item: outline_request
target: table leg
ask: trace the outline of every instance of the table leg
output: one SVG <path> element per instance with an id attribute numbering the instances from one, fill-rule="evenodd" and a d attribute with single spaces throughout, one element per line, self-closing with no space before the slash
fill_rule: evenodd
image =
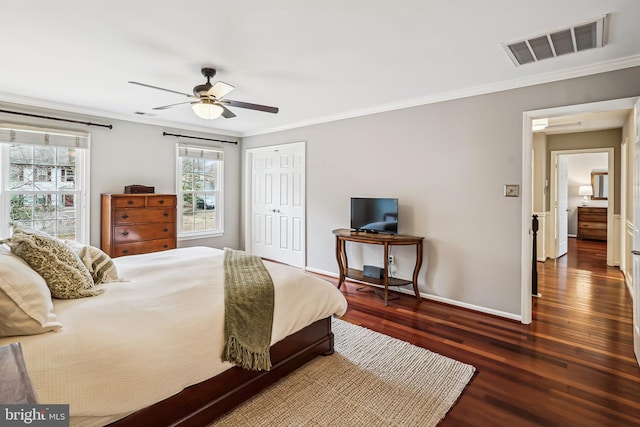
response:
<path id="1" fill-rule="evenodd" d="M 386 242 L 384 245 L 384 306 L 388 306 L 388 289 L 389 279 L 388 268 L 389 250 L 388 245 Z"/>
<path id="2" fill-rule="evenodd" d="M 420 270 L 423 258 L 423 242 L 421 241 L 416 244 L 416 264 L 414 268 L 413 277 L 413 286 L 415 295 L 418 301 L 421 301 L 421 298 L 418 286 L 418 274 Z"/>
<path id="3" fill-rule="evenodd" d="M 336 257 L 339 269 L 339 274 L 338 289 L 340 289 L 345 280 L 345 275 L 346 275 L 343 258 L 344 249 L 344 244 L 339 237 L 336 237 Z"/>

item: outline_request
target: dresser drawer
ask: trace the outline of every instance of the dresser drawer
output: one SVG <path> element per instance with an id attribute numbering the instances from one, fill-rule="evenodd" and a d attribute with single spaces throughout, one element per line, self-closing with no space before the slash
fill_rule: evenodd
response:
<path id="1" fill-rule="evenodd" d="M 592 222 L 606 222 L 607 216 L 606 212 L 583 212 L 579 211 L 579 220 L 581 221 Z"/>
<path id="2" fill-rule="evenodd" d="M 117 225 L 125 224 L 146 223 L 175 222 L 176 211 L 174 207 L 166 208 L 159 207 L 157 208 L 138 209 L 136 208 L 121 208 L 115 209 L 114 222 Z"/>
<path id="3" fill-rule="evenodd" d="M 597 230 L 606 230 L 607 226 L 608 225 L 604 222 L 580 222 L 579 225 L 579 230 L 582 232 L 588 229 Z"/>
<path id="4" fill-rule="evenodd" d="M 146 205 L 149 207 L 163 207 L 161 206 L 176 207 L 176 196 L 156 195 L 154 196 L 146 196 Z"/>
<path id="5" fill-rule="evenodd" d="M 114 249 L 113 257 L 141 254 L 166 250 L 176 248 L 176 243 L 175 239 L 156 239 L 158 240 L 153 240 L 123 244 L 117 244 Z"/>
<path id="6" fill-rule="evenodd" d="M 115 208 L 126 207 L 135 207 L 139 208 L 145 206 L 145 198 L 137 196 L 130 196 L 128 197 L 117 197 L 113 199 L 112 204 Z"/>
<path id="7" fill-rule="evenodd" d="M 176 236 L 175 223 L 158 223 L 156 224 L 121 225 L 114 227 L 114 241 L 116 244 L 156 239 L 173 238 Z"/>

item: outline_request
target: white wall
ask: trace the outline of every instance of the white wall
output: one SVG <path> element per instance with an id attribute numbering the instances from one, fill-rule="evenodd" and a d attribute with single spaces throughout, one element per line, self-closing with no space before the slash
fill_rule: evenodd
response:
<path id="1" fill-rule="evenodd" d="M 521 199 L 503 197 L 503 185 L 520 184 L 522 173 L 522 115 L 524 111 L 610 99 L 623 98 L 640 94 L 640 67 L 616 72 L 378 114 L 263 135 L 244 138 L 243 149 L 303 140 L 307 141 L 307 265 L 313 269 L 337 274 L 332 228 L 349 226 L 349 197 L 354 196 L 398 197 L 400 205 L 400 233 L 426 236 L 426 249 L 419 282 L 422 293 L 502 314 L 520 315 L 521 240 L 530 236 L 521 236 Z M 399 276 L 408 277 L 413 263 L 413 250 L 395 250 Z M 380 263 L 380 255 L 354 249 L 350 262 L 354 264 Z"/>

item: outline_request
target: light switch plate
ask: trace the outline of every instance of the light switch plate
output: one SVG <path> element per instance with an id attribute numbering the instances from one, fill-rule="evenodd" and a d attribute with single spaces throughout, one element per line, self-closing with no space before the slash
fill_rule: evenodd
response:
<path id="1" fill-rule="evenodd" d="M 519 185 L 510 185 L 508 184 L 504 186 L 504 196 L 507 197 L 519 197 Z"/>

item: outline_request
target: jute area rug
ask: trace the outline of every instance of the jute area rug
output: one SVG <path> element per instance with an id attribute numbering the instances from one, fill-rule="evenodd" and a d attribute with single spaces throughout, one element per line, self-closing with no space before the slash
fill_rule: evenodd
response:
<path id="1" fill-rule="evenodd" d="M 333 325 L 336 352 L 330 356 L 316 358 L 214 423 L 210 427 L 267 426 L 339 426 L 343 427 L 358 426 L 435 426 L 448 412 L 474 374 L 474 367 L 379 333 L 334 318 Z"/>

